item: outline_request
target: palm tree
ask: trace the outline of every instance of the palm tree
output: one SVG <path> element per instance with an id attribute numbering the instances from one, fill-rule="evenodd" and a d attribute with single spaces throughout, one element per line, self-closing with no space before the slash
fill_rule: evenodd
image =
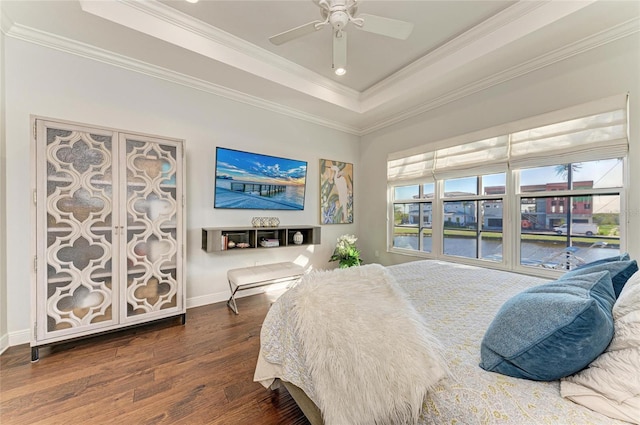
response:
<path id="1" fill-rule="evenodd" d="M 571 164 L 564 164 L 556 166 L 555 169 L 556 175 L 560 176 L 564 179 L 562 180 L 567 180 L 569 176 L 569 171 L 570 169 L 572 174 L 576 172 L 582 167 L 582 163 L 573 163 Z"/>

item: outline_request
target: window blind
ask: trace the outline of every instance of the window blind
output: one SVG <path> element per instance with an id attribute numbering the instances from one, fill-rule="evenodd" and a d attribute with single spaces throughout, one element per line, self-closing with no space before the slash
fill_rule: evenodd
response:
<path id="1" fill-rule="evenodd" d="M 560 123 L 548 125 L 514 133 L 511 136 L 511 151 L 510 162 L 513 168 L 520 168 L 570 163 L 616 158 L 625 156 L 628 150 L 626 110 L 622 109 L 615 110 L 578 118 Z"/>
<path id="2" fill-rule="evenodd" d="M 388 181 L 397 181 L 410 180 L 420 178 L 429 178 L 433 179 L 433 174 L 434 152 L 427 152 L 396 159 L 392 159 L 388 160 L 388 167 L 387 177 Z"/>
<path id="3" fill-rule="evenodd" d="M 443 143 L 452 142 L 452 146 L 435 149 L 430 146 L 415 148 L 409 152 L 391 154 L 388 159 L 388 182 L 421 179 L 445 179 L 497 173 L 506 170 L 508 166 L 515 169 L 624 157 L 628 151 L 628 95 L 618 95 L 510 123 L 464 136 L 458 136 Z M 499 136 L 473 140 L 480 135 L 498 134 Z"/>
<path id="4" fill-rule="evenodd" d="M 472 175 L 491 174 L 507 171 L 508 149 L 508 136 L 500 136 L 492 138 L 437 150 L 435 152 L 434 176 L 438 179 L 447 179 L 463 177 Z"/>

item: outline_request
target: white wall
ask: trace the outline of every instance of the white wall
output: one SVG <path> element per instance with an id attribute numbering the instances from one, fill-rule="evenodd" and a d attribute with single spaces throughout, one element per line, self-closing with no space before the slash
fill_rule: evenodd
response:
<path id="1" fill-rule="evenodd" d="M 360 188 L 364 181 L 369 187 L 386 188 L 386 161 L 388 153 L 443 140 L 448 138 L 612 95 L 629 92 L 630 96 L 630 154 L 631 184 L 628 198 L 630 202 L 622 213 L 621 219 L 628 219 L 627 234 L 628 250 L 634 258 L 640 258 L 640 193 L 632 183 L 640 181 L 640 67 L 640 34 L 630 36 L 485 90 L 380 131 L 364 136 L 361 140 L 360 163 L 368 166 L 359 173 Z M 386 222 L 387 214 L 386 191 L 382 190 L 360 191 L 360 207 L 365 206 L 367 213 L 357 215 L 364 258 L 374 258 L 377 250 L 380 254 L 378 262 L 387 265 L 416 259 L 386 252 Z M 365 232 L 361 229 L 374 229 L 378 230 Z"/>
<path id="2" fill-rule="evenodd" d="M 296 261 L 310 268 L 326 268 L 337 237 L 344 232 L 355 233 L 355 225 L 322 226 L 322 246 L 292 247 L 256 251 L 251 250 L 212 254 L 201 250 L 201 227 L 249 226 L 252 216 L 277 216 L 282 225 L 303 224 L 319 225 L 318 191 L 319 187 L 318 164 L 320 158 L 352 162 L 358 171 L 358 137 L 312 124 L 201 91 L 7 37 L 5 41 L 6 117 L 7 198 L 12 200 L 6 207 L 7 237 L 10 248 L 7 253 L 7 327 L 10 345 L 28 342 L 31 265 L 30 241 L 35 235 L 29 216 L 32 184 L 27 173 L 31 162 L 29 121 L 30 114 L 96 125 L 186 139 L 187 219 L 187 304 L 191 306 L 226 300 L 229 294 L 225 271 L 231 268 L 277 261 Z M 215 146 L 220 146 L 308 161 L 308 177 L 304 211 L 289 212 L 246 210 L 213 210 Z"/>

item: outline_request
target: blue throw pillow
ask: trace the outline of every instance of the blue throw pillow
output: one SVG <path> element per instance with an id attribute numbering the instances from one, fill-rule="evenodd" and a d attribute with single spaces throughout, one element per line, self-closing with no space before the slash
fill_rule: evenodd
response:
<path id="1" fill-rule="evenodd" d="M 629 260 L 628 254 L 626 256 L 626 260 L 615 260 L 615 258 L 625 258 L 625 255 L 618 257 L 612 257 L 608 259 L 604 259 L 585 264 L 564 274 L 560 279 L 561 280 L 568 279 L 579 275 L 588 274 L 601 271 L 609 271 L 611 275 L 615 296 L 617 298 L 625 285 L 628 279 L 638 270 L 638 266 L 636 260 Z"/>
<path id="2" fill-rule="evenodd" d="M 580 269 L 589 267 L 595 265 L 611 262 L 620 261 L 626 261 L 630 260 L 630 255 L 627 253 L 623 253 L 623 254 L 615 256 L 605 258 L 593 261 L 576 267 L 576 269 Z"/>
<path id="3" fill-rule="evenodd" d="M 483 369 L 519 378 L 544 381 L 555 380 L 573 374 L 584 368 L 604 351 L 612 339 L 614 330 L 612 311 L 615 300 L 610 274 L 606 271 L 576 276 L 529 288 L 507 301 L 500 309 L 486 332 L 481 345 L 481 365 Z"/>

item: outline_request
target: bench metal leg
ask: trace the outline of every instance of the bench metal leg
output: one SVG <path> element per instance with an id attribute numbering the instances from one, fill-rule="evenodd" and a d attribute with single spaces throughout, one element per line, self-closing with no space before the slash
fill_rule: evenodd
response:
<path id="1" fill-rule="evenodd" d="M 229 284 L 231 292 L 231 296 L 227 302 L 227 306 L 237 315 L 239 314 L 235 298 L 235 295 L 239 288 L 238 286 L 234 291 L 232 283 L 229 280 Z"/>
<path id="2" fill-rule="evenodd" d="M 235 314 L 239 314 L 238 308 L 236 302 L 235 295 L 239 290 L 252 289 L 269 285 L 276 283 L 283 283 L 287 282 L 287 286 L 286 289 L 289 289 L 302 279 L 303 274 L 299 274 L 288 277 L 281 278 L 273 280 L 270 279 L 251 283 L 246 283 L 241 285 L 234 283 L 229 279 L 228 281 L 231 295 L 226 304 Z"/>

